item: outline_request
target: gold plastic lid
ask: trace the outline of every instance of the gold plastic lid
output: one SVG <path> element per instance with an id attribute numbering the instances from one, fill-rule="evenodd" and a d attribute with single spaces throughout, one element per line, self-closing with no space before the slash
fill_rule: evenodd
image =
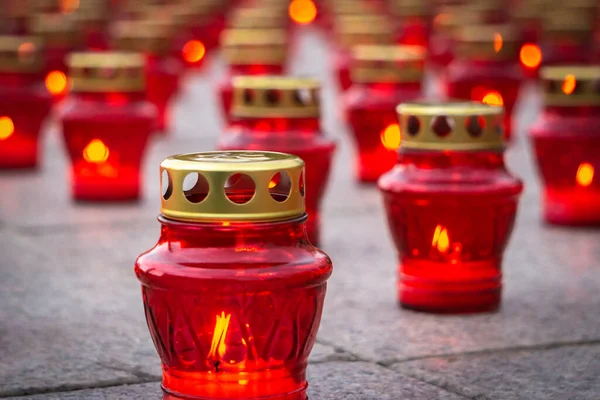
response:
<path id="1" fill-rule="evenodd" d="M 279 9 L 268 7 L 241 7 L 233 10 L 227 20 L 227 26 L 233 29 L 284 29 L 288 22 L 287 15 Z"/>
<path id="2" fill-rule="evenodd" d="M 77 92 L 134 92 L 143 91 L 145 87 L 144 65 L 145 63 L 144 58 L 140 53 L 116 52 L 82 52 L 80 53 L 71 53 L 67 59 L 67 64 L 69 68 L 69 75 L 72 85 L 72 91 Z"/>
<path id="3" fill-rule="evenodd" d="M 502 60 L 517 60 L 519 51 L 519 31 L 512 25 L 505 24 L 503 25 L 468 25 L 456 31 L 455 38 L 457 42 L 457 57 L 471 59 Z"/>
<path id="4" fill-rule="evenodd" d="M 37 13 L 30 16 L 28 23 L 30 32 L 34 35 L 41 37 L 46 46 L 72 46 L 80 42 L 82 35 L 79 35 L 80 25 L 76 19 L 71 18 L 67 15 L 59 13 Z"/>
<path id="5" fill-rule="evenodd" d="M 167 158 L 160 164 L 162 193 L 161 202 L 161 214 L 171 219 L 185 221 L 222 221 L 224 225 L 232 221 L 274 221 L 292 218 L 303 215 L 305 211 L 304 188 L 304 161 L 296 156 L 282 153 L 251 151 L 214 151 L 209 152 L 175 155 Z"/>
<path id="6" fill-rule="evenodd" d="M 394 28 L 392 20 L 387 15 L 369 14 L 362 15 L 344 15 L 336 18 L 334 28 L 334 33 L 337 41 L 342 47 L 349 48 L 356 45 L 379 44 L 393 44 L 395 40 Z"/>
<path id="7" fill-rule="evenodd" d="M 390 8 L 393 15 L 398 17 L 405 18 L 415 18 L 428 17 L 431 15 L 431 11 L 429 5 L 425 2 L 421 0 L 390 0 Z"/>
<path id="8" fill-rule="evenodd" d="M 396 108 L 399 117 L 401 134 L 401 142 L 400 149 L 438 150 L 442 151 L 449 150 L 465 151 L 476 150 L 502 150 L 504 146 L 503 123 L 504 107 L 487 105 L 482 103 L 463 101 L 439 102 L 425 102 L 403 103 Z"/>
<path id="9" fill-rule="evenodd" d="M 120 21 L 114 24 L 112 32 L 112 41 L 115 48 L 122 51 L 145 52 L 162 55 L 169 52 L 171 45 L 173 27 L 171 24 L 157 20 L 128 20 L 124 21 Z"/>
<path id="10" fill-rule="evenodd" d="M 285 31 L 280 29 L 227 29 L 222 32 L 221 37 L 221 49 L 224 59 L 231 65 L 263 64 L 266 65 L 281 65 L 285 63 L 287 52 L 287 41 Z"/>
<path id="11" fill-rule="evenodd" d="M 440 7 L 433 20 L 433 32 L 451 36 L 459 29 L 465 26 L 473 24 L 482 24 L 482 17 L 480 13 L 469 11 L 455 5 Z"/>
<path id="12" fill-rule="evenodd" d="M 285 117 L 290 118 L 318 118 L 320 114 L 319 94 L 320 84 L 316 79 L 278 76 L 238 76 L 233 79 L 233 98 L 231 112 L 232 117 L 251 118 Z"/>
<path id="13" fill-rule="evenodd" d="M 541 75 L 544 85 L 544 96 L 545 104 L 551 106 L 600 106 L 600 66 L 588 66 L 570 65 L 568 66 L 550 66 L 541 68 Z"/>
<path id="14" fill-rule="evenodd" d="M 590 13 L 575 9 L 568 9 L 566 10 L 554 10 L 545 14 L 543 22 L 543 36 L 545 40 L 560 40 L 567 39 L 588 42 L 592 40 L 594 27 Z"/>
<path id="15" fill-rule="evenodd" d="M 364 83 L 388 82 L 397 83 L 406 83 L 421 82 L 423 75 L 423 71 L 426 54 L 426 49 L 420 46 L 404 45 L 365 45 L 353 47 L 352 61 L 350 70 L 351 76 L 353 81 Z"/>
<path id="16" fill-rule="evenodd" d="M 42 44 L 40 40 L 34 37 L 22 36 L 0 36 L 0 71 L 5 72 L 37 72 L 41 70 L 43 65 L 43 61 L 41 52 Z"/>

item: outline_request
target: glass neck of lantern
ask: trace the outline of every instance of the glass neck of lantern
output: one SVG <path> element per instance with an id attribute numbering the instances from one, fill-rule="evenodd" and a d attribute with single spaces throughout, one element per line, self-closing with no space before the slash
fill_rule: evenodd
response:
<path id="1" fill-rule="evenodd" d="M 141 101 L 145 100 L 146 96 L 144 91 L 127 92 L 112 91 L 108 92 L 77 92 L 73 93 L 77 98 L 86 101 L 97 102 L 101 102 L 106 103 L 112 105 L 120 105 L 135 102 Z"/>
<path id="2" fill-rule="evenodd" d="M 298 246 L 307 239 L 305 225 L 307 213 L 297 217 L 280 221 L 262 222 L 230 222 L 226 221 L 204 222 L 184 222 L 168 219 L 162 215 L 158 217 L 161 227 L 160 243 L 185 243 L 187 247 L 209 248 L 230 247 L 239 247 L 259 249 L 276 246 Z"/>
<path id="3" fill-rule="evenodd" d="M 549 105 L 544 108 L 544 112 L 548 115 L 554 116 L 583 118 L 587 117 L 594 118 L 598 118 L 600 115 L 600 105 L 590 105 L 568 106 L 557 106 Z"/>
<path id="4" fill-rule="evenodd" d="M 398 155 L 398 162 L 402 165 L 411 165 L 418 168 L 427 169 L 462 168 L 485 169 L 505 169 L 504 158 L 504 152 L 501 150 L 477 150 L 467 151 L 445 150 L 447 151 L 433 150 L 401 149 Z"/>
<path id="5" fill-rule="evenodd" d="M 231 75 L 272 75 L 279 75 L 283 73 L 283 65 L 279 64 L 261 64 L 258 63 L 254 64 L 231 64 L 229 67 Z"/>
<path id="6" fill-rule="evenodd" d="M 320 123 L 319 118 L 315 117 L 307 118 L 294 118 L 282 116 L 280 117 L 274 117 L 240 118 L 231 122 L 235 126 L 240 126 L 257 132 L 272 133 L 278 132 L 283 133 L 292 131 L 299 132 L 305 132 L 308 134 L 314 134 L 320 132 Z"/>

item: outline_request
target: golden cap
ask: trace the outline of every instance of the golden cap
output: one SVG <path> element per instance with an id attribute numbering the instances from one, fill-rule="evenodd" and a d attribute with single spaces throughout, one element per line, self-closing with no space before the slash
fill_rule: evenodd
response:
<path id="1" fill-rule="evenodd" d="M 329 7 L 333 14 L 338 16 L 341 15 L 356 15 L 377 14 L 379 10 L 368 2 L 359 0 L 333 0 L 329 2 Z"/>
<path id="2" fill-rule="evenodd" d="M 318 118 L 320 114 L 319 95 L 320 85 L 317 80 L 310 78 L 305 78 L 274 76 L 240 76 L 233 79 L 233 98 L 231 112 L 232 117 L 251 118 L 285 117 L 290 118 Z"/>
<path id="3" fill-rule="evenodd" d="M 159 20 L 127 20 L 118 22 L 113 26 L 112 35 L 112 41 L 115 48 L 122 51 L 128 51 L 163 55 L 169 52 L 171 48 L 172 38 L 172 25 Z"/>
<path id="4" fill-rule="evenodd" d="M 234 29 L 275 29 L 273 28 L 283 29 L 288 23 L 287 15 L 275 8 L 263 8 L 251 7 L 249 8 L 236 8 L 229 16 L 227 20 L 227 26 Z"/>
<path id="5" fill-rule="evenodd" d="M 593 14 L 569 9 L 570 10 L 554 10 L 546 14 L 543 21 L 543 37 L 547 40 L 563 40 L 565 39 L 586 42 L 591 41 L 593 36 L 593 24 L 592 20 Z"/>
<path id="6" fill-rule="evenodd" d="M 230 65 L 260 64 L 269 65 L 281 65 L 285 63 L 287 52 L 287 41 L 285 31 L 280 29 L 225 29 L 221 35 L 221 47 L 223 56 Z"/>
<path id="7" fill-rule="evenodd" d="M 470 25 L 459 29 L 456 33 L 455 38 L 457 42 L 457 56 L 461 58 L 473 59 L 496 60 L 517 60 L 519 52 L 519 34 L 517 29 L 511 25 L 503 24 L 505 25 Z"/>
<path id="8" fill-rule="evenodd" d="M 451 102 L 418 102 L 401 104 L 396 108 L 399 118 L 401 134 L 401 149 L 437 150 L 441 151 L 450 150 L 464 151 L 477 150 L 500 150 L 504 148 L 503 122 L 504 107 L 487 105 L 482 103 L 462 101 L 453 101 Z"/>
<path id="9" fill-rule="evenodd" d="M 225 223 L 232 221 L 274 221 L 292 218 L 303 215 L 305 211 L 304 188 L 304 161 L 296 156 L 282 153 L 255 151 L 214 151 L 208 152 L 177 155 L 166 158 L 160 165 L 162 193 L 161 202 L 161 214 L 168 218 L 185 221 L 221 221 Z"/>
<path id="10" fill-rule="evenodd" d="M 482 19 L 481 14 L 471 11 L 467 11 L 454 5 L 450 6 L 441 7 L 436 14 L 433 21 L 433 28 L 434 32 L 452 36 L 456 31 L 464 26 L 474 24 L 482 24 Z"/>
<path id="11" fill-rule="evenodd" d="M 574 106 L 600 106 L 600 66 L 586 66 L 570 65 L 568 66 L 553 66 L 543 67 L 541 71 L 541 75 L 544 85 L 544 96 L 545 104 L 549 106 L 561 106 L 565 107 Z"/>
<path id="12" fill-rule="evenodd" d="M 144 58 L 140 53 L 114 52 L 82 52 L 80 53 L 71 53 L 67 59 L 67 64 L 69 68 L 69 75 L 72 85 L 72 91 L 77 92 L 134 92 L 143 91 L 145 87 Z"/>
<path id="13" fill-rule="evenodd" d="M 350 72 L 353 81 L 364 83 L 382 83 L 386 82 L 399 83 L 412 83 L 422 81 L 424 65 L 426 54 L 426 49 L 420 46 L 404 45 L 364 45 L 362 46 L 354 46 L 353 51 Z"/>
<path id="14" fill-rule="evenodd" d="M 430 17 L 431 13 L 430 7 L 424 1 L 420 0 L 392 0 L 390 3 L 390 8 L 393 15 L 402 18 Z"/>
<path id="15" fill-rule="evenodd" d="M 0 36 L 0 72 L 37 72 L 41 70 L 43 66 L 43 59 L 41 51 L 42 47 L 41 41 L 35 37 L 21 36 Z"/>
<path id="16" fill-rule="evenodd" d="M 41 37 L 45 45 L 50 47 L 55 46 L 72 46 L 78 44 L 81 40 L 82 35 L 79 34 L 80 26 L 77 20 L 66 15 L 58 13 L 36 13 L 29 18 L 29 26 L 30 32 L 34 35 Z"/>
<path id="17" fill-rule="evenodd" d="M 346 15 L 338 17 L 335 21 L 334 32 L 337 41 L 342 47 L 349 48 L 356 45 L 379 44 L 393 44 L 395 41 L 395 31 L 392 20 L 388 17 L 384 15 L 372 14 L 364 15 Z"/>

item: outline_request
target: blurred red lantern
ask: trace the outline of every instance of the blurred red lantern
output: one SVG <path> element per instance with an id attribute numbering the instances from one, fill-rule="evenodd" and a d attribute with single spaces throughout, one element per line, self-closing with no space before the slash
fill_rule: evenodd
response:
<path id="1" fill-rule="evenodd" d="M 398 43 L 408 45 L 420 46 L 425 48 L 429 48 L 429 39 L 431 32 L 431 26 L 432 18 L 430 5 L 420 0 L 392 0 L 390 3 L 390 11 L 394 18 L 400 21 L 401 25 L 398 38 Z"/>
<path id="2" fill-rule="evenodd" d="M 233 92 L 232 82 L 235 76 L 250 75 L 279 75 L 284 72 L 287 58 L 287 40 L 285 31 L 280 29 L 233 29 L 224 31 L 221 39 L 222 53 L 228 64 L 230 70 L 223 80 L 219 82 L 218 89 L 221 101 L 223 115 L 229 119 Z"/>
<path id="3" fill-rule="evenodd" d="M 535 152 L 538 167 L 544 187 L 543 207 L 545 220 L 550 223 L 576 225 L 600 224 L 600 67 L 596 66 L 570 66 L 543 67 L 541 74 L 545 89 L 545 109 L 532 127 L 530 133 Z"/>
<path id="4" fill-rule="evenodd" d="M 559 9 L 547 14 L 543 23 L 543 33 L 541 47 L 543 56 L 542 65 L 546 66 L 555 65 L 593 63 L 595 55 L 593 49 L 594 43 L 593 39 L 594 35 L 593 16 L 588 12 L 584 12 L 578 11 L 574 8 L 566 8 L 562 10 Z"/>
<path id="5" fill-rule="evenodd" d="M 156 108 L 145 100 L 144 61 L 142 54 L 132 53 L 120 53 L 100 52 L 98 53 L 74 53 L 69 58 L 69 76 L 73 86 L 71 95 L 61 105 L 59 111 L 66 147 L 72 163 L 71 169 L 72 193 L 76 200 L 108 201 L 137 199 L 140 194 L 140 168 L 147 141 L 155 126 L 156 118 Z"/>
<path id="6" fill-rule="evenodd" d="M 462 7 L 454 5 L 455 6 L 447 6 L 439 8 L 433 19 L 432 33 L 429 42 L 429 60 L 433 66 L 440 68 L 446 68 L 454 58 L 455 48 L 454 37 L 457 31 L 463 26 L 467 26 L 473 24 L 479 24 L 481 21 L 481 16 L 476 13 L 465 11 Z"/>
<path id="7" fill-rule="evenodd" d="M 356 157 L 356 175 L 358 180 L 364 182 L 374 182 L 395 164 L 397 157 L 396 153 L 400 143 L 400 131 L 395 110 L 399 103 L 416 99 L 421 96 L 421 83 L 426 52 L 423 47 L 399 45 L 395 46 L 355 46 L 351 70 L 353 85 L 343 96 L 343 106 L 358 153 Z"/>
<path id="8" fill-rule="evenodd" d="M 0 61 L 0 168 L 26 168 L 38 166 L 39 141 L 41 126 L 52 108 L 52 98 L 44 88 L 43 77 L 42 45 L 40 41 L 32 37 L 22 36 L 0 36 L 0 51 L 3 55 Z"/>
<path id="9" fill-rule="evenodd" d="M 503 157 L 502 108 L 476 103 L 405 103 L 398 107 L 402 137 L 398 165 L 379 179 L 379 186 L 383 194 L 390 229 L 400 257 L 398 296 L 400 304 L 406 308 L 432 312 L 470 312 L 495 310 L 500 304 L 502 281 L 501 265 L 504 250 L 512 230 L 522 183 L 506 171 Z"/>
<path id="10" fill-rule="evenodd" d="M 313 79 L 284 77 L 238 77 L 233 80 L 233 97 L 231 125 L 221 137 L 218 145 L 219 149 L 241 149 L 279 151 L 293 154 L 303 159 L 306 163 L 306 204 L 308 216 L 307 226 L 308 236 L 313 244 L 318 244 L 320 240 L 320 203 L 326 188 L 335 145 L 333 141 L 324 136 L 320 126 L 319 83 Z M 274 179 L 271 185 L 276 185 L 280 182 Z"/>
<path id="11" fill-rule="evenodd" d="M 450 98 L 479 101 L 492 105 L 503 106 L 506 110 L 504 127 L 507 139 L 510 139 L 512 128 L 512 113 L 518 97 L 520 87 L 524 77 L 518 62 L 519 40 L 518 32 L 511 26 L 505 25 L 472 25 L 457 31 L 457 58 L 448 66 L 447 81 L 447 93 Z"/>
<path id="12" fill-rule="evenodd" d="M 179 90 L 180 79 L 184 72 L 184 68 L 180 60 L 172 55 L 173 33 L 174 27 L 155 20 L 145 20 L 143 21 L 131 21 L 121 22 L 116 25 L 114 35 L 115 47 L 121 50 L 141 52 L 146 57 L 145 67 L 146 99 L 156 106 L 158 113 L 158 131 L 164 133 L 169 132 L 170 122 L 168 106 Z"/>
<path id="13" fill-rule="evenodd" d="M 167 393 L 179 397 L 213 400 L 245 400 L 274 399 L 306 400 L 306 368 L 309 354 L 314 344 L 321 319 L 327 280 L 333 270 L 328 256 L 310 244 L 306 236 L 302 160 L 296 157 L 279 153 L 242 151 L 197 153 L 169 157 L 161 163 L 163 192 L 160 217 L 161 234 L 157 244 L 137 259 L 134 271 L 141 282 L 145 312 L 149 330 L 162 363 L 162 388 Z M 277 185 L 271 185 L 274 176 L 286 176 Z"/>
<path id="14" fill-rule="evenodd" d="M 390 45 L 394 44 L 396 33 L 391 20 L 388 16 L 377 14 L 368 14 L 364 15 L 352 15 L 339 17 L 336 21 L 335 28 L 335 34 L 337 46 L 333 55 L 333 65 L 338 82 L 342 91 L 348 90 L 352 84 L 350 73 L 350 67 L 352 56 L 352 47 L 359 45 Z"/>

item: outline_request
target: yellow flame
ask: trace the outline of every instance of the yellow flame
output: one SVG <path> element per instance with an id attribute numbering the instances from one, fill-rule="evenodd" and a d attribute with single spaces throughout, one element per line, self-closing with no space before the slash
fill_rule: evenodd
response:
<path id="1" fill-rule="evenodd" d="M 448 233 L 446 228 L 440 225 L 437 225 L 434 234 L 432 242 L 432 247 L 436 248 L 441 253 L 446 253 L 450 246 L 450 241 Z"/>
<path id="2" fill-rule="evenodd" d="M 502 106 L 503 104 L 503 100 L 502 96 L 499 92 L 495 91 L 490 91 L 485 94 L 482 100 L 483 103 L 496 106 Z"/>
<path id="3" fill-rule="evenodd" d="M 277 182 L 274 182 L 276 181 L 272 179 L 269 183 L 268 186 L 269 190 L 270 189 L 274 188 L 277 184 Z"/>
<path id="4" fill-rule="evenodd" d="M 225 315 L 225 311 L 220 314 L 216 316 L 216 322 L 215 329 L 213 335 L 211 346 L 209 353 L 209 357 L 216 358 L 218 354 L 222 358 L 226 351 L 226 346 L 225 341 L 231 317 L 231 314 Z"/>
<path id="5" fill-rule="evenodd" d="M 582 163 L 579 167 L 576 175 L 576 179 L 577 183 L 581 186 L 586 187 L 592 184 L 593 179 L 594 175 L 594 168 L 591 164 L 587 163 Z"/>
<path id="6" fill-rule="evenodd" d="M 0 118 L 0 140 L 4 140 L 11 136 L 14 132 L 14 124 L 11 118 L 7 116 L 3 116 L 1 117 Z"/>
<path id="7" fill-rule="evenodd" d="M 92 163 L 100 163 L 105 162 L 108 158 L 110 153 L 108 148 L 101 140 L 97 139 L 93 139 L 83 150 L 83 156 L 86 161 Z"/>
<path id="8" fill-rule="evenodd" d="M 494 36 L 494 49 L 496 53 L 499 53 L 503 46 L 503 39 L 501 34 L 497 33 L 495 33 Z"/>
<path id="9" fill-rule="evenodd" d="M 308 24 L 314 21 L 317 15 L 317 9 L 315 3 L 311 0 L 293 0 L 290 4 L 288 10 L 290 18 L 295 22 L 299 24 Z"/>
<path id="10" fill-rule="evenodd" d="M 571 94 L 575 91 L 576 87 L 576 79 L 574 75 L 568 74 L 563 81 L 562 90 L 566 95 L 570 95 Z"/>
<path id="11" fill-rule="evenodd" d="M 67 85 L 67 77 L 63 72 L 54 70 L 48 73 L 45 79 L 45 84 L 48 91 L 53 95 L 59 95 L 65 92 Z"/>
<path id="12" fill-rule="evenodd" d="M 541 64 L 542 58 L 542 53 L 540 48 L 537 44 L 528 43 L 523 45 L 520 51 L 520 59 L 523 65 L 529 68 L 537 68 Z"/>
<path id="13" fill-rule="evenodd" d="M 387 125 L 381 132 L 380 137 L 381 142 L 386 149 L 391 150 L 395 150 L 399 148 L 401 141 L 401 134 L 399 126 L 397 123 Z"/>
<path id="14" fill-rule="evenodd" d="M 206 52 L 205 45 L 201 41 L 195 40 L 190 40 L 183 46 L 182 52 L 184 60 L 190 63 L 196 63 L 203 59 Z"/>

